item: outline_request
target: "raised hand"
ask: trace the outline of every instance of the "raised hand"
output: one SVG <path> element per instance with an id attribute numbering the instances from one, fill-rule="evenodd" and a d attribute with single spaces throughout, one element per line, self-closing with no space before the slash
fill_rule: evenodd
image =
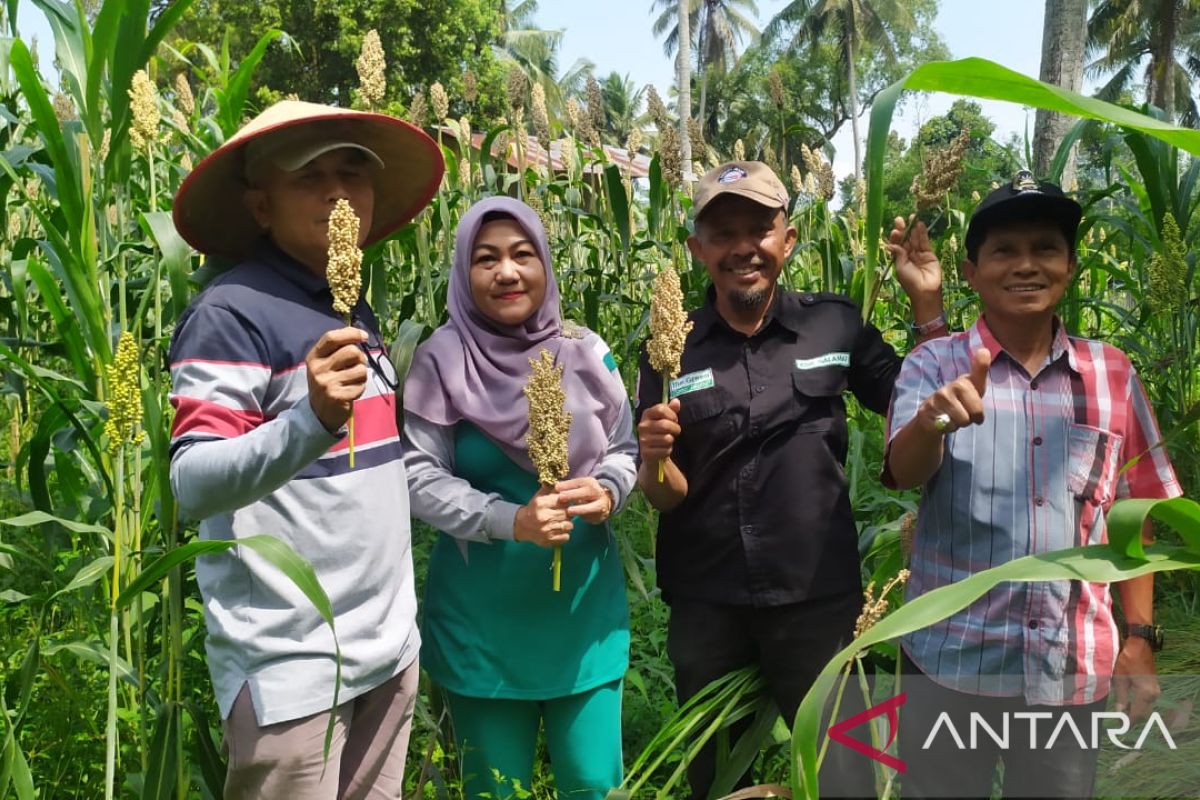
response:
<path id="1" fill-rule="evenodd" d="M 908 233 L 906 220 L 897 216 L 886 246 L 895 261 L 896 276 L 905 292 L 911 299 L 940 294 L 943 278 L 942 267 L 932 246 L 925 224 L 919 220 L 915 222 L 912 231 Z"/>

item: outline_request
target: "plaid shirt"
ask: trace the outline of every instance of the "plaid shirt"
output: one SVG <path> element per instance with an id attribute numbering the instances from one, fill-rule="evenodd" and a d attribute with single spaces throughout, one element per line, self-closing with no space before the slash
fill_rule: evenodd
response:
<path id="1" fill-rule="evenodd" d="M 1122 474 L 1120 467 L 1161 440 L 1154 415 L 1136 373 L 1124 353 L 1105 343 L 1067 336 L 1057 319 L 1051 355 L 1033 377 L 1005 352 L 981 318 L 968 331 L 927 342 L 909 355 L 897 380 L 888 421 L 888 442 L 913 418 L 928 395 L 968 371 L 972 352 L 984 346 L 992 353 L 983 424 L 947 434 L 942 464 L 924 488 L 910 563 L 908 599 L 1016 558 L 1107 541 L 1105 514 L 1116 498 L 1172 498 L 1182 492 L 1163 448 L 1155 448 Z M 961 612 L 904 638 L 902 646 L 921 670 L 944 686 L 967 693 L 1024 697 L 1026 702 L 1057 705 L 1088 703 L 1106 696 L 1119 645 L 1108 584 L 1065 581 L 1000 584 Z"/>

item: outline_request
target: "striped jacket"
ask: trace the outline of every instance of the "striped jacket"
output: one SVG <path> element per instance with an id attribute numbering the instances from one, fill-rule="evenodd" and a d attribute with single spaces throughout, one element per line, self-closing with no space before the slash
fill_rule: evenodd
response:
<path id="1" fill-rule="evenodd" d="M 274 248 L 265 247 L 258 255 L 213 281 L 180 318 L 170 352 L 175 418 L 172 435 L 172 484 L 183 512 L 200 520 L 201 538 L 227 540 L 261 533 L 279 537 L 310 561 L 333 607 L 342 660 L 342 701 L 379 686 L 414 661 L 419 650 L 410 546 L 408 495 L 396 419 L 395 379 L 370 309 L 360 299 L 355 323 L 369 330 L 370 376 L 363 396 L 355 403 L 355 468 L 350 470 L 347 437 L 326 431 L 310 407 L 304 358 L 322 334 L 345 324 L 334 314 L 328 284 Z M 335 648 L 332 633 L 307 598 L 280 572 L 247 547 L 200 559 L 196 571 L 205 606 L 208 660 L 222 717 L 226 716 L 243 684 L 248 685 L 260 725 L 303 717 L 330 708 L 335 681 Z"/>

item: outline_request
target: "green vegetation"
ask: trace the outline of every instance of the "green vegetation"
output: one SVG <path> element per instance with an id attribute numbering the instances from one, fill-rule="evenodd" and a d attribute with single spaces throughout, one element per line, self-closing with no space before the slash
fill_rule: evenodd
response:
<path id="1" fill-rule="evenodd" d="M 0 798 L 103 797 L 110 769 L 115 797 L 219 797 L 223 778 L 220 730 L 204 661 L 204 628 L 190 558 L 209 549 L 177 516 L 168 482 L 169 380 L 164 359 L 173 325 L 193 294 L 225 265 L 192 254 L 170 225 L 170 200 L 189 168 L 269 101 L 295 91 L 305 100 L 367 105 L 354 64 L 366 32 L 378 26 L 388 66 L 381 109 L 414 116 L 421 104 L 437 114 L 423 119 L 447 155 L 446 181 L 429 208 L 394 236 L 364 253 L 367 292 L 402 365 L 419 339 L 443 320 L 455 223 L 472 202 L 491 193 L 518 194 L 540 211 L 550 236 L 566 316 L 601 332 L 630 384 L 639 343 L 647 336 L 653 277 L 666 265 L 680 266 L 685 306 L 698 305 L 708 280 L 702 267 L 684 262 L 690 203 L 671 115 L 629 76 L 597 76 L 589 92 L 584 63 L 560 71 L 554 33 L 535 29 L 536 3 L 443 2 L 308 3 L 115 0 L 89 4 L 39 0 L 56 34 L 37 57 L 15 27 L 16 0 L 8 0 L 0 27 L 0 201 L 0 371 L 3 375 L 0 500 Z M 1145 382 L 1186 491 L 1200 487 L 1200 286 L 1196 266 L 1200 132 L 1170 126 L 1154 109 L 1116 107 L 1011 76 L 987 62 L 917 65 L 946 54 L 931 27 L 933 3 L 790 3 L 749 50 L 707 44 L 693 94 L 702 109 L 691 144 L 702 168 L 742 150 L 775 165 L 795 193 L 790 212 L 801 242 L 784 275 L 785 286 L 847 292 L 901 352 L 911 347 L 907 305 L 889 274 L 880 241 L 886 219 L 911 212 L 911 186 L 927 156 L 968 131 L 965 171 L 938 206 L 927 211 L 946 271 L 947 318 L 961 329 L 978 311 L 955 271 L 974 198 L 1027 162 L 1024 142 L 995 142 L 992 125 L 968 99 L 925 123 L 911 144 L 888 132 L 901 88 L 1005 99 L 1083 117 L 1054 161 L 1060 173 L 1071 142 L 1081 142 L 1078 195 L 1085 206 L 1079 273 L 1061 312 L 1070 331 L 1111 341 L 1129 352 Z M 756 677 L 739 673 L 677 716 L 665 646 L 667 609 L 653 589 L 653 514 L 638 496 L 615 522 L 627 572 L 634 638 L 625 697 L 626 754 L 635 797 L 677 793 L 688 745 L 676 733 L 705 729 L 722 738 L 725 724 L 743 715 L 759 715 L 748 740 L 731 743 L 730 764 L 752 764 L 762 781 L 813 790 L 809 767 L 819 742 L 805 716 L 790 733 L 754 693 Z M 881 585 L 901 568 L 900 528 L 917 497 L 881 489 L 882 423 L 853 407 L 849 474 L 867 574 Z M 1159 508 L 1165 542 L 1148 556 L 1113 549 L 1085 554 L 1098 577 L 1164 568 L 1158 597 L 1174 643 L 1200 634 L 1193 613 L 1200 598 L 1195 511 L 1178 504 Z M 428 690 L 421 699 L 409 757 L 410 784 L 425 798 L 456 797 L 453 757 L 440 700 Z M 856 103 L 871 108 L 861 183 L 847 182 L 838 201 L 824 151 Z M 566 153 L 561 169 L 535 168 L 513 124 L 519 119 L 537 136 L 535 84 L 545 99 L 549 132 Z M 887 670 L 895 648 L 883 639 L 924 613 L 948 613 L 951 601 L 933 599 L 880 621 L 865 666 Z M 636 180 L 596 144 L 623 146 L 636 135 L 650 175 Z M 739 13 L 746 3 L 696 3 L 692 37 L 719 29 L 707 15 Z M 1069 554 L 1009 565 L 1027 579 L 1078 566 Z M 322 594 L 287 552 L 260 542 L 321 608 Z M 1196 672 L 1200 653 L 1182 646 L 1162 658 L 1163 671 Z M 127 429 L 106 428 L 117 400 L 135 386 L 141 409 L 122 408 Z M 852 37 L 837 9 L 868 8 L 876 14 Z M 117 350 L 123 334 L 137 348 L 135 379 L 112 366 L 131 362 Z M 417 574 L 421 576 L 434 533 L 416 526 Z M 860 49 L 874 34 L 876 18 L 892 46 Z M 832 16 L 823 24 L 798 14 L 806 4 Z M 553 796 L 544 774 L 530 788 L 534 797 Z M 461 126 L 484 136 L 482 149 L 467 144 Z M 678 3 L 659 3 L 669 28 Z M 130 100 L 140 70 L 153 78 Z M 434 32 L 421 42 L 404 38 L 414 29 Z M 422 17 L 435 4 L 440 26 Z"/>

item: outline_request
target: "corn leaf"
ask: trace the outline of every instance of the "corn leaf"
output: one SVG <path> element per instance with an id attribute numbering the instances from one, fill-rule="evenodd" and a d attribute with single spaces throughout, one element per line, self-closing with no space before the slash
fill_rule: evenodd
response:
<path id="1" fill-rule="evenodd" d="M 821 722 L 827 699 L 837 682 L 840 671 L 855 655 L 874 644 L 908 634 L 955 614 L 1002 582 L 1069 580 L 1114 583 L 1152 573 L 1183 569 L 1200 569 L 1200 504 L 1185 498 L 1166 500 L 1126 500 L 1115 503 L 1107 516 L 1109 543 L 1023 557 L 934 590 L 906 602 L 834 656 L 819 675 L 802 702 L 793 727 L 792 752 L 792 782 L 794 797 L 820 798 L 817 776 L 817 754 L 822 739 Z M 1150 516 L 1175 528 L 1188 544 L 1183 547 L 1143 547 L 1141 540 L 1142 524 Z"/>
<path id="2" fill-rule="evenodd" d="M 190 296 L 191 248 L 178 233 L 173 224 L 171 212 L 165 211 L 155 211 L 139 215 L 139 221 L 143 229 L 154 241 L 161 252 L 161 264 L 165 269 L 171 288 L 171 313 L 177 318 L 187 306 Z"/>
<path id="3" fill-rule="evenodd" d="M 55 171 L 58 201 L 67 217 L 68 230 L 80 229 L 83 205 L 78 189 L 79 183 L 66 144 L 62 129 L 54 113 L 50 99 L 33 65 L 29 51 L 24 43 L 18 39 L 12 42 L 10 54 L 10 65 L 20 85 L 22 94 L 37 125 L 38 132 L 49 155 Z M 48 230 L 57 231 L 59 226 L 49 225 L 43 220 L 43 225 Z"/>
<path id="4" fill-rule="evenodd" d="M 148 763 L 141 794 L 141 800 L 171 800 L 175 793 L 176 756 L 179 733 L 179 708 L 173 701 L 166 701 L 161 705 L 155 724 L 148 755 Z"/>
<path id="5" fill-rule="evenodd" d="M 33 511 L 18 516 L 0 520 L 0 524 L 23 528 L 48 523 L 56 523 L 73 532 L 81 534 L 88 533 L 99 533 L 111 539 L 112 533 L 108 528 L 98 525 L 84 523 L 55 516 L 42 511 Z"/>
<path id="6" fill-rule="evenodd" d="M 110 667 L 110 652 L 108 647 L 97 643 L 80 640 L 75 640 L 66 642 L 50 644 L 43 648 L 43 656 L 50 656 L 65 652 L 106 669 Z M 115 660 L 117 678 L 135 688 L 140 688 L 139 679 L 127 660 L 118 655 Z"/>
<path id="7" fill-rule="evenodd" d="M 264 56 L 271 42 L 282 35 L 282 30 L 272 29 L 263 34 L 249 53 L 241 59 L 239 66 L 230 79 L 225 89 L 216 93 L 219 99 L 218 119 L 222 130 L 226 137 L 230 136 L 240 127 L 253 73 Z"/>
<path id="8" fill-rule="evenodd" d="M 101 578 L 112 568 L 114 561 L 113 556 L 103 556 L 98 558 L 81 568 L 67 585 L 53 594 L 50 599 L 52 600 L 63 594 L 91 585 Z"/>
<path id="9" fill-rule="evenodd" d="M 618 166 L 614 164 L 605 167 L 604 176 L 611 211 L 619 232 L 623 253 L 628 256 L 630 244 L 630 212 L 629 199 L 625 189 L 625 185 Z"/>
<path id="10" fill-rule="evenodd" d="M 80 26 L 80 15 L 72 4 L 58 0 L 34 0 L 34 4 L 41 8 L 53 32 L 56 46 L 56 57 L 61 77 L 65 80 L 71 94 L 82 112 L 87 111 L 83 106 L 85 99 L 84 87 L 88 70 L 87 65 L 87 50 L 90 45 L 90 34 L 85 26 Z"/>

